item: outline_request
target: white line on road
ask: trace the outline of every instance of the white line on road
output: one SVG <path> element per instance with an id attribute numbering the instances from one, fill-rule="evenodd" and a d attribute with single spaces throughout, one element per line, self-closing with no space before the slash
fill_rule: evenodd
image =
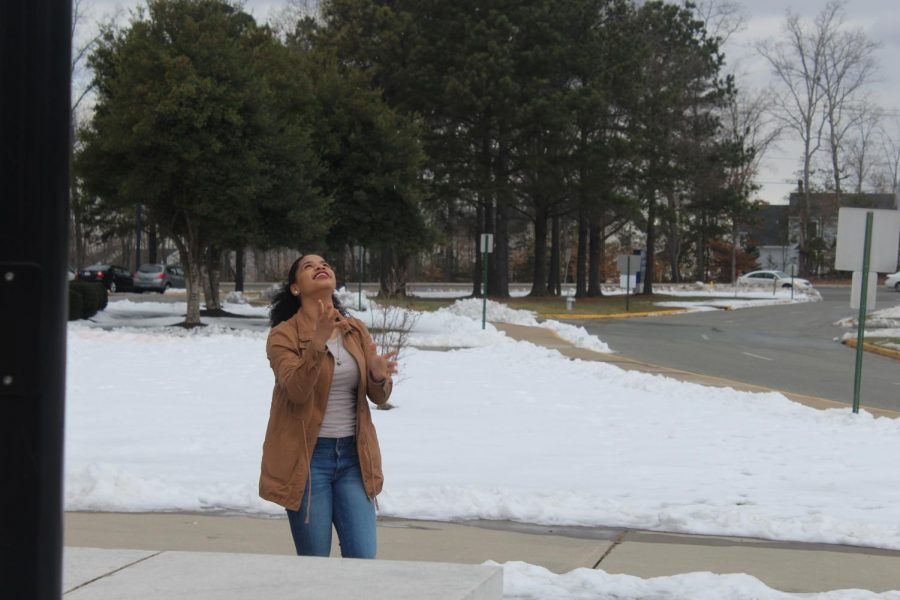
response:
<path id="1" fill-rule="evenodd" d="M 705 334 L 701 334 L 701 336 L 703 339 L 708 341 L 710 338 Z"/>
<path id="2" fill-rule="evenodd" d="M 769 361 L 773 361 L 774 359 L 767 357 L 762 356 L 746 352 L 742 352 L 744 355 L 755 358 Z"/>

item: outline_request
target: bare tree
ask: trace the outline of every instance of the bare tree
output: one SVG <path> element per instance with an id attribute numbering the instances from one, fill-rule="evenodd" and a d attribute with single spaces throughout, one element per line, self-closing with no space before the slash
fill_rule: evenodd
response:
<path id="1" fill-rule="evenodd" d="M 399 361 L 403 353 L 409 346 L 409 336 L 419 317 L 419 313 L 407 308 L 389 304 L 378 305 L 373 315 L 373 323 L 370 332 L 379 354 L 384 354 L 388 352 L 397 352 L 395 359 Z M 383 410 L 389 410 L 396 407 L 389 402 L 376 408 Z M 395 385 L 403 381 L 402 373 L 394 378 Z"/>
<path id="2" fill-rule="evenodd" d="M 74 0 L 72 7 L 71 36 L 72 41 L 70 75 L 72 83 L 70 115 L 71 138 L 77 149 L 78 139 L 76 132 L 85 118 L 85 112 L 82 104 L 93 88 L 85 68 L 85 64 L 99 37 L 99 29 L 90 20 L 88 14 L 89 8 L 83 0 Z M 84 266 L 87 252 L 87 240 L 89 233 L 86 229 L 85 217 L 87 201 L 76 179 L 72 176 L 70 182 L 70 235 L 69 260 L 79 267 Z"/>
<path id="3" fill-rule="evenodd" d="M 314 21 L 321 21 L 321 4 L 320 0 L 289 0 L 278 11 L 272 11 L 269 16 L 269 23 L 278 34 L 283 37 L 293 33 L 299 23 L 305 19 L 310 19 Z"/>
<path id="4" fill-rule="evenodd" d="M 74 123 L 81 105 L 93 88 L 93 85 L 85 72 L 85 63 L 90 53 L 96 45 L 100 35 L 98 26 L 89 20 L 89 14 L 90 6 L 85 4 L 84 0 L 74 0 L 72 7 L 71 38 L 72 42 L 71 67 L 71 78 L 73 82 L 71 111 Z"/>
<path id="5" fill-rule="evenodd" d="M 843 170 L 854 184 L 855 193 L 862 193 L 863 187 L 872 175 L 876 164 L 876 157 L 878 138 L 881 126 L 882 112 L 880 108 L 865 103 L 860 106 L 859 116 L 854 117 L 854 123 L 850 132 L 851 136 L 846 145 Z"/>
<path id="6" fill-rule="evenodd" d="M 828 17 L 818 34 L 824 39 L 824 65 L 819 83 L 824 99 L 824 116 L 828 131 L 827 140 L 835 191 L 839 197 L 842 191 L 841 182 L 843 178 L 841 168 L 847 135 L 865 118 L 866 112 L 863 108 L 861 95 L 872 80 L 876 69 L 875 55 L 878 45 L 869 38 L 862 29 L 844 30 L 843 8 L 845 0 L 833 0 L 826 7 L 822 16 Z"/>
<path id="7" fill-rule="evenodd" d="M 694 5 L 694 10 L 698 18 L 705 23 L 708 35 L 712 38 L 718 38 L 723 45 L 732 36 L 745 28 L 747 17 L 746 10 L 743 4 L 734 0 L 698 0 Z"/>
<path id="8" fill-rule="evenodd" d="M 895 200 L 899 204 L 896 196 L 900 191 L 900 178 L 900 140 L 900 118 L 896 117 L 887 122 L 882 122 L 879 132 L 881 156 L 880 167 L 873 175 L 875 191 L 895 194 Z M 900 209 L 900 204 L 896 208 Z"/>
<path id="9" fill-rule="evenodd" d="M 802 199 L 799 213 L 800 221 L 799 241 L 801 269 L 804 274 L 808 269 L 808 239 L 810 176 L 815 155 L 821 147 L 822 135 L 825 123 L 822 106 L 825 101 L 824 89 L 821 83 L 826 67 L 829 42 L 839 21 L 841 3 L 833 0 L 827 4 L 811 26 L 803 22 L 797 14 L 788 11 L 783 28 L 783 38 L 777 41 L 763 40 L 756 44 L 757 50 L 768 63 L 776 79 L 776 85 L 772 95 L 774 116 L 782 121 L 785 127 L 796 133 L 802 143 Z"/>
<path id="10" fill-rule="evenodd" d="M 728 185 L 731 189 L 740 190 L 749 197 L 754 187 L 754 180 L 758 173 L 760 164 L 769 148 L 775 145 L 785 128 L 783 122 L 773 117 L 771 96 L 765 91 L 742 93 L 738 91 L 727 106 L 723 120 L 724 134 L 740 144 L 746 154 L 746 160 L 727 171 Z M 732 248 L 731 271 L 731 281 L 736 282 L 738 231 L 739 224 L 747 219 L 747 211 L 752 209 L 752 204 L 746 204 L 731 214 L 731 244 Z"/>

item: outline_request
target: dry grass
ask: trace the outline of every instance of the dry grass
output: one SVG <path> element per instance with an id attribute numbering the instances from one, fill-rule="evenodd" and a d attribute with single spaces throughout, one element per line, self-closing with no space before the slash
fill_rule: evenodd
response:
<path id="1" fill-rule="evenodd" d="M 554 297 L 540 298 L 522 297 L 520 298 L 489 298 L 503 303 L 514 309 L 534 311 L 538 316 L 554 314 L 567 313 L 565 297 Z M 625 313 L 626 303 L 624 296 L 604 296 L 602 297 L 576 299 L 571 314 L 597 315 Z M 654 312 L 670 310 L 654 304 L 665 301 L 709 301 L 710 297 L 695 297 L 655 295 L 647 297 L 638 295 L 629 297 L 629 312 Z M 453 304 L 457 299 L 405 297 L 406 298 L 385 299 L 375 298 L 375 302 L 409 308 L 420 311 L 433 311 Z"/>

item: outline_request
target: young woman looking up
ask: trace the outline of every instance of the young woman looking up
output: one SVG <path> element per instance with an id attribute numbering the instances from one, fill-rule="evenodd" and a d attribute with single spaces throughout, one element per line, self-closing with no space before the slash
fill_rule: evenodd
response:
<path id="1" fill-rule="evenodd" d="M 383 479 L 380 450 L 367 399 L 379 405 L 388 401 L 397 367 L 395 351 L 380 356 L 365 325 L 345 312 L 335 296 L 335 274 L 322 256 L 310 254 L 299 257 L 289 269 L 287 280 L 275 298 L 270 311 L 271 330 L 267 343 L 267 356 L 276 378 L 263 450 L 259 490 L 260 497 L 285 507 L 298 555 L 329 556 L 333 523 L 338 535 L 343 558 L 374 558 L 376 553 L 375 497 L 382 491 Z"/>

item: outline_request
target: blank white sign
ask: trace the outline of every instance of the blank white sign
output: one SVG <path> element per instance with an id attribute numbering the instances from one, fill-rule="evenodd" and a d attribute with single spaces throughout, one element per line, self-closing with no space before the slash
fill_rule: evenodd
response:
<path id="1" fill-rule="evenodd" d="M 641 257 L 636 255 L 621 255 L 617 257 L 617 266 L 620 273 L 630 273 L 635 274 L 641 270 Z"/>
<path id="2" fill-rule="evenodd" d="M 874 209 L 839 208 L 835 266 L 836 270 L 862 272 L 866 221 L 867 212 L 873 213 L 873 229 L 870 264 L 870 272 L 885 273 L 894 273 L 898 268 L 898 242 L 900 242 L 900 211 L 894 210 Z"/>

